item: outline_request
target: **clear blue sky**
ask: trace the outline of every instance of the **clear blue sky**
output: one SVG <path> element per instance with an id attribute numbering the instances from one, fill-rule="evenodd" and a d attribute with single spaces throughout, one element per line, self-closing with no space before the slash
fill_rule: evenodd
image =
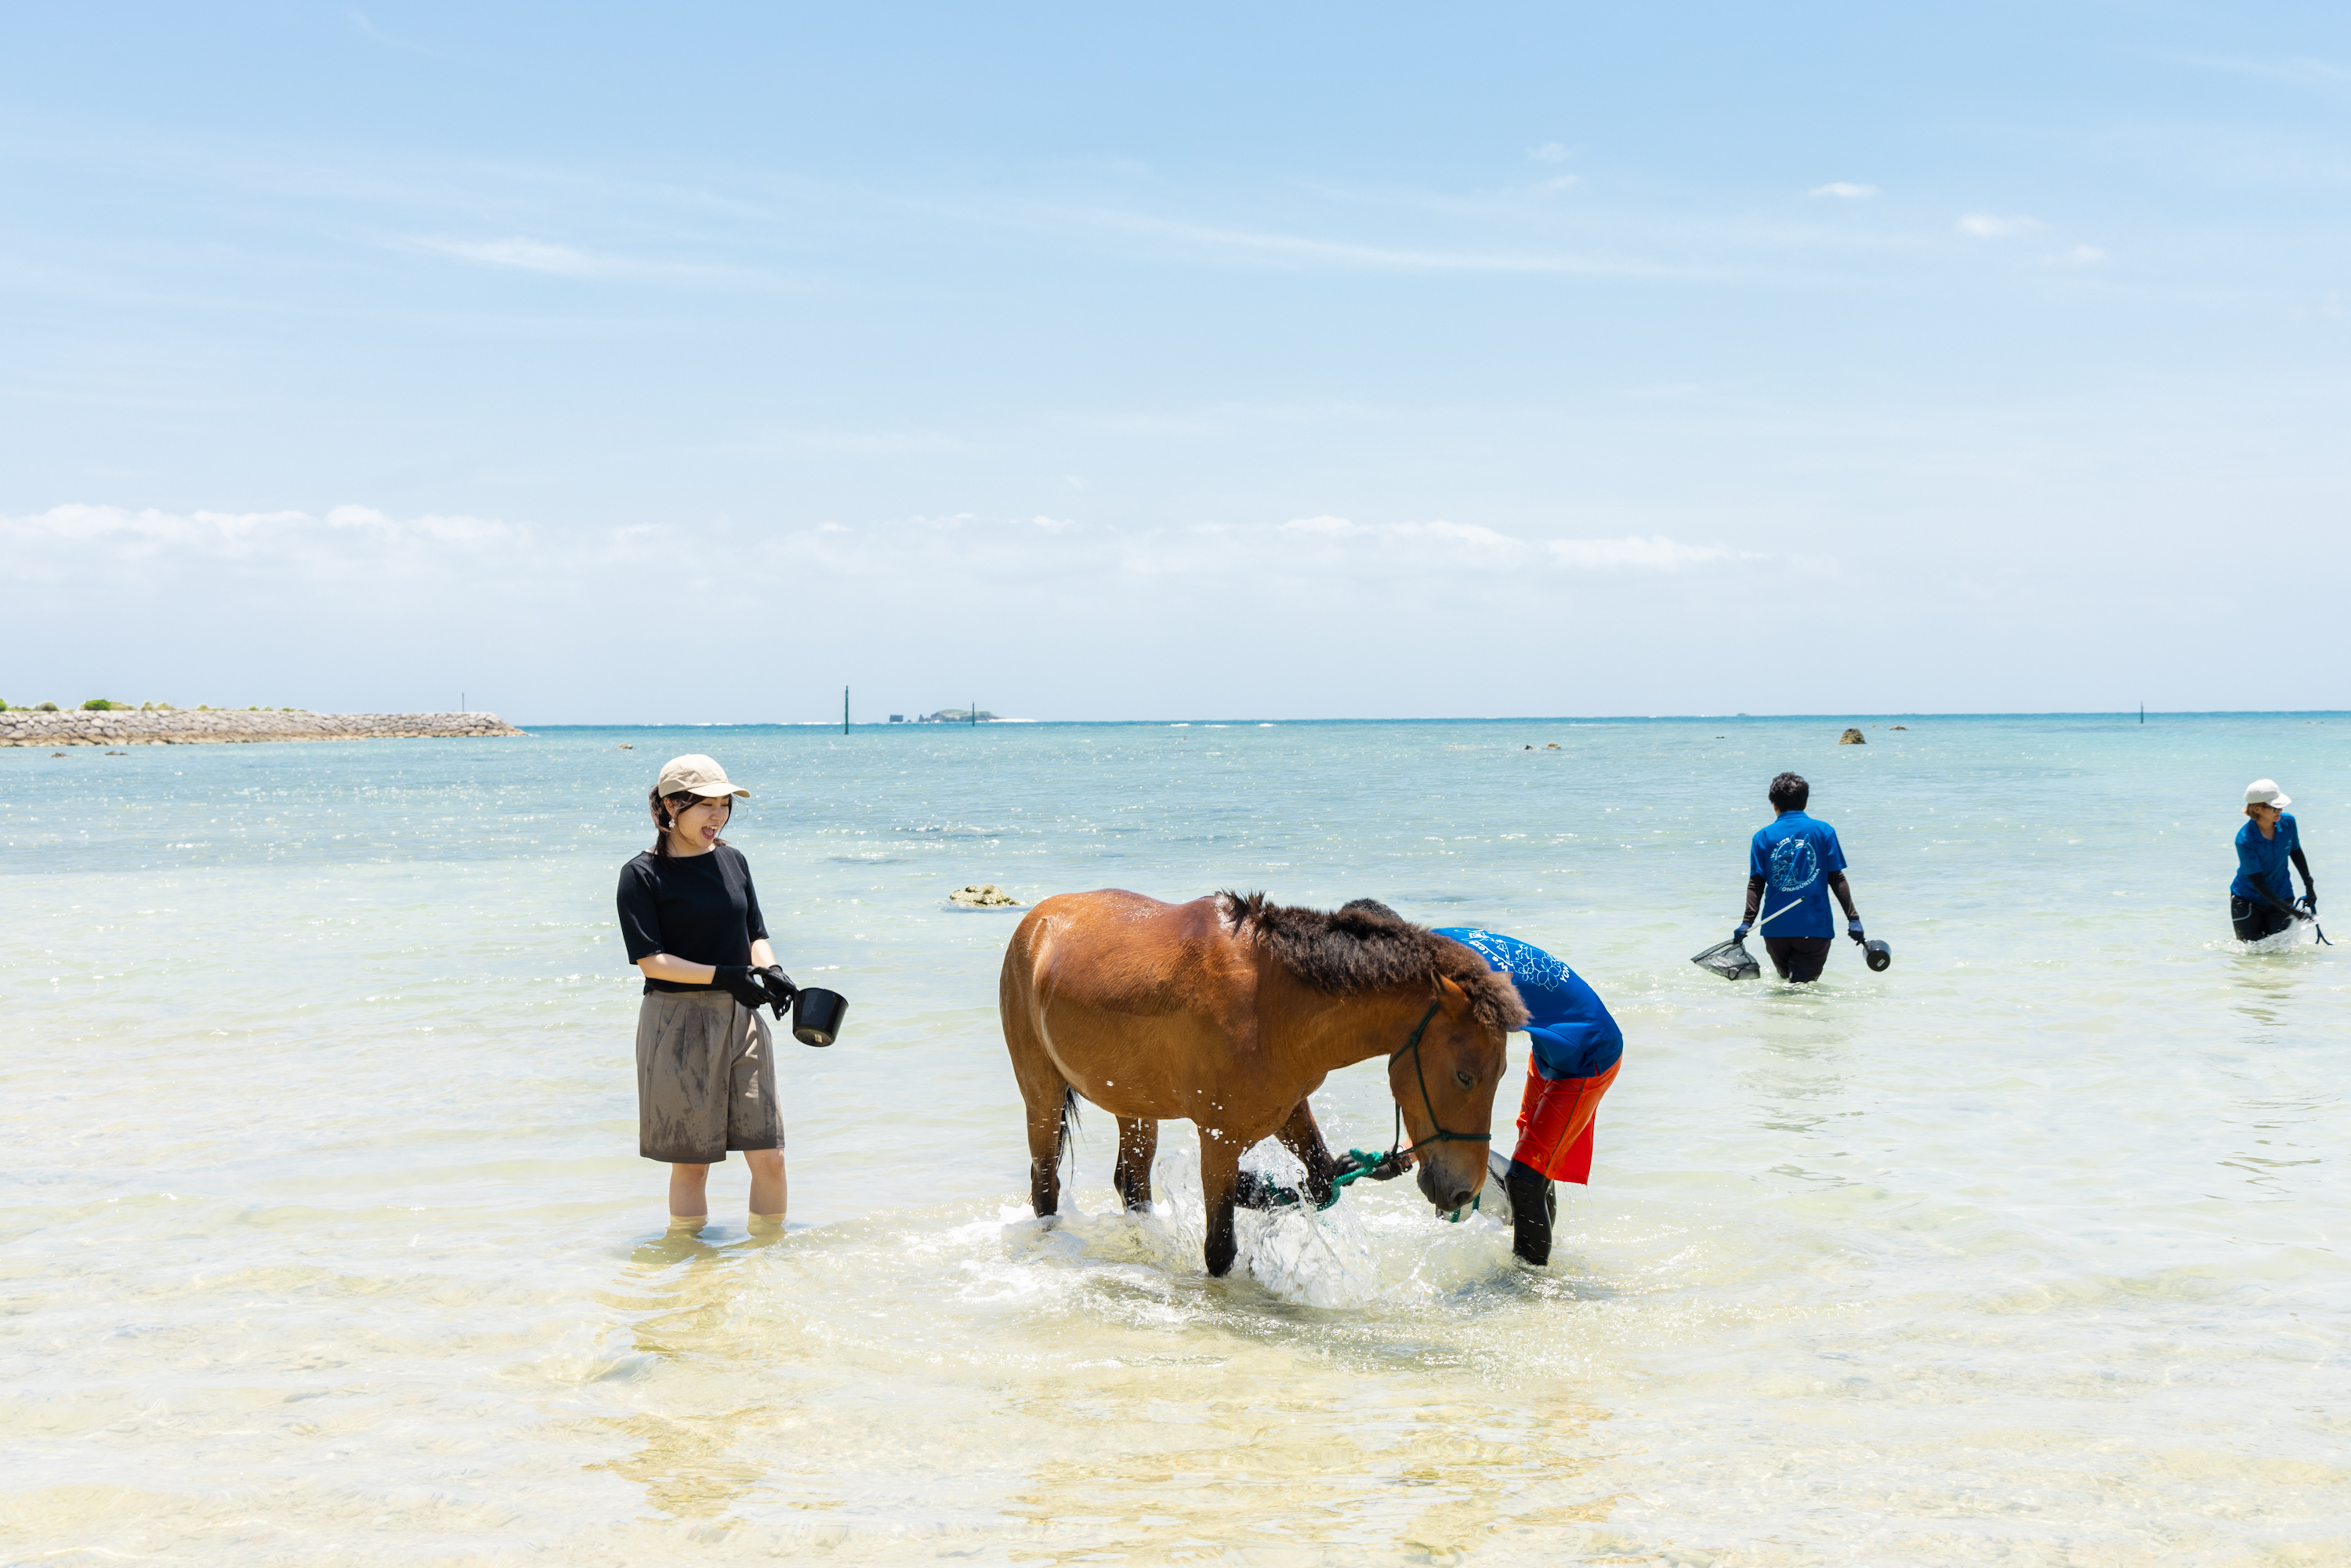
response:
<path id="1" fill-rule="evenodd" d="M 852 684 L 867 715 L 963 704 L 1040 718 L 2344 706 L 2347 645 L 2335 608 L 2351 559 L 2351 12 L 2313 5 L 942 7 L 286 5 L 16 6 L 0 53 L 1 695 L 418 709 L 469 701 L 527 721 L 821 718 Z"/>

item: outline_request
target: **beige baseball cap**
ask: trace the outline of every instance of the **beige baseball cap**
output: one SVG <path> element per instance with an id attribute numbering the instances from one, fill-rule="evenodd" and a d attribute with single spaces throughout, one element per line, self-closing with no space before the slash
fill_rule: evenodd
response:
<path id="1" fill-rule="evenodd" d="M 664 765 L 659 777 L 657 790 L 663 797 L 687 791 L 704 797 L 736 796 L 748 798 L 749 791 L 733 785 L 720 766 L 711 758 L 698 753 L 676 757 Z"/>
<path id="2" fill-rule="evenodd" d="M 2266 804 L 2282 810 L 2291 804 L 2291 800 L 2273 779 L 2262 779 L 2252 782 L 2245 790 L 2245 803 L 2250 804 Z"/>

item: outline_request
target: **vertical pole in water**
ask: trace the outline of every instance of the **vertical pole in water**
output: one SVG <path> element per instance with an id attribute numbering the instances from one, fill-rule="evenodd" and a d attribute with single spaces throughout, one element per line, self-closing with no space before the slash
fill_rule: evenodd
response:
<path id="1" fill-rule="evenodd" d="M 2139 718 L 2139 722 L 2143 727 L 2145 720 L 2145 712 L 2144 704 L 2140 704 Z"/>
<path id="2" fill-rule="evenodd" d="M 465 711 L 466 700 L 465 695 L 461 689 L 461 706 L 460 711 L 462 715 Z"/>
<path id="3" fill-rule="evenodd" d="M 977 718 L 977 713 L 976 699 L 970 699 L 970 706 L 968 710 L 969 726 L 976 727 Z"/>
<path id="4" fill-rule="evenodd" d="M 846 737 L 850 732 L 850 688 L 845 685 L 843 697 L 843 733 Z"/>

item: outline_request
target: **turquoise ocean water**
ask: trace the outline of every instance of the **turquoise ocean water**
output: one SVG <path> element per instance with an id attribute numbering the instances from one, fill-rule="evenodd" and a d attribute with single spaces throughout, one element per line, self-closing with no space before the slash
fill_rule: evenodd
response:
<path id="1" fill-rule="evenodd" d="M 2296 716 L 1866 719 L 1867 746 L 1835 746 L 1844 718 L 546 730 L 532 738 L 0 753 L 0 1561 L 414 1563 L 1010 1561 L 2294 1563 L 2351 1560 L 2351 1270 L 2346 1270 L 2351 942 L 2252 953 L 2230 939 L 2224 900 L 2242 785 L 2268 774 L 2290 790 L 2325 895 L 2351 865 L 2351 718 Z M 1189 1127 L 1165 1130 L 1157 1216 L 1120 1218 L 1106 1184 L 1115 1129 L 1092 1117 L 1064 1225 L 1027 1218 L 1019 1106 L 994 1018 L 997 964 L 1016 916 L 951 910 L 946 892 L 978 880 L 1020 896 L 1113 884 L 1182 899 L 1229 885 L 1321 905 L 1370 894 L 1430 924 L 1490 924 L 1565 956 L 1608 999 L 1629 1036 L 1589 1190 L 1567 1188 L 1554 1266 L 1523 1271 L 1490 1220 L 1443 1224 L 1402 1184 L 1359 1189 L 1322 1218 L 1248 1217 L 1235 1278 L 1204 1278 Z M 728 833 L 751 859 L 785 967 L 852 998 L 835 1049 L 783 1048 L 792 1228 L 767 1245 L 744 1235 L 740 1161 L 714 1175 L 711 1231 L 664 1238 L 662 1171 L 633 1154 L 632 983 L 611 919 L 617 868 L 648 841 L 642 796 L 661 759 L 705 749 L 755 792 Z M 1895 967 L 1872 976 L 1843 941 L 1819 987 L 1723 983 L 1686 961 L 1735 923 L 1767 779 L 1803 771 Z M 1385 1081 L 1374 1062 L 1336 1076 L 1317 1102 L 1335 1144 L 1385 1143 Z"/>

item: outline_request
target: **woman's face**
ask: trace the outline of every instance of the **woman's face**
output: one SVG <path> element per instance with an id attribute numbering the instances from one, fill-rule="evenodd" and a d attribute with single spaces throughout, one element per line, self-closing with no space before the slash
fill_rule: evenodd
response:
<path id="1" fill-rule="evenodd" d="M 2263 803 L 2250 803 L 2245 808 L 2245 814 L 2252 819 L 2266 831 L 2273 830 L 2281 813 L 2277 807 Z"/>
<path id="2" fill-rule="evenodd" d="M 731 814 L 732 796 L 698 798 L 691 804 L 674 811 L 671 831 L 674 840 L 681 841 L 680 847 L 690 852 L 700 852 L 710 849 L 716 842 Z"/>

